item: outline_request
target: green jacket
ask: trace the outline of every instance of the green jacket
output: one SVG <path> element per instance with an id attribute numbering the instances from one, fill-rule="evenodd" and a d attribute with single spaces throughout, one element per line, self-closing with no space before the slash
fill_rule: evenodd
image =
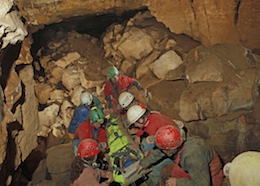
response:
<path id="1" fill-rule="evenodd" d="M 190 175 L 191 179 L 185 179 L 183 178 L 177 179 L 177 186 L 211 186 L 211 175 L 209 165 L 213 159 L 214 157 L 213 151 L 212 148 L 201 139 L 197 138 L 187 138 L 184 151 L 181 153 L 180 157 L 180 161 L 179 165 Z"/>
<path id="2" fill-rule="evenodd" d="M 213 159 L 214 157 L 213 149 L 201 139 L 197 137 L 188 137 L 185 143 L 185 145 L 184 149 L 180 155 L 180 159 L 179 166 L 190 175 L 191 179 L 189 179 L 181 178 L 177 179 L 177 186 L 210 186 L 211 184 L 211 174 L 209 165 Z M 163 152 L 159 149 L 155 149 L 151 151 L 151 152 L 148 156 L 144 158 L 140 164 L 142 167 L 147 168 L 153 163 L 165 157 Z"/>
<path id="3" fill-rule="evenodd" d="M 95 106 L 100 109 L 103 110 L 102 102 L 100 100 L 97 96 L 93 95 L 92 94 L 93 100 L 93 106 Z"/>

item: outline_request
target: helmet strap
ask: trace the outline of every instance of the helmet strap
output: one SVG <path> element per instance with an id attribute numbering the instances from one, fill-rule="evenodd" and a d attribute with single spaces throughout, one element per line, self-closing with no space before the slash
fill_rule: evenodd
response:
<path id="1" fill-rule="evenodd" d="M 146 123 L 146 119 L 147 113 L 144 113 L 136 122 L 140 124 L 145 124 Z M 141 122 L 139 122 L 139 119 L 143 119 L 143 121 Z"/>
<path id="2" fill-rule="evenodd" d="M 184 126 L 183 122 L 173 119 L 173 120 L 176 124 L 179 130 L 182 142 L 182 144 L 185 140 L 186 142 L 186 131 L 184 130 L 185 126 Z"/>
<path id="3" fill-rule="evenodd" d="M 81 158 L 83 162 L 84 166 L 91 166 L 93 161 L 89 160 L 84 159 L 86 158 Z"/>
<path id="4" fill-rule="evenodd" d="M 91 160 L 86 160 L 85 158 L 81 158 L 85 167 L 89 167 L 96 168 L 98 167 L 98 165 L 95 161 Z"/>
<path id="5" fill-rule="evenodd" d="M 177 146 L 176 152 L 173 156 L 175 160 L 179 152 L 183 147 L 185 142 L 181 142 L 183 143 L 178 147 Z"/>
<path id="6" fill-rule="evenodd" d="M 145 122 L 145 118 L 142 117 L 144 116 L 141 117 L 136 121 L 138 124 L 142 124 L 142 126 Z M 144 121 L 141 122 L 138 120 L 142 119 Z"/>
<path id="7" fill-rule="evenodd" d="M 184 129 L 182 128 L 178 130 L 180 130 L 180 132 L 182 143 L 186 141 L 186 133 Z"/>

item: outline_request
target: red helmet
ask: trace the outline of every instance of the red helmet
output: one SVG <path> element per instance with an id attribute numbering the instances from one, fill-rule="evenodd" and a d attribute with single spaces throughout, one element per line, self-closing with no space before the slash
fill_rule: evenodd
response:
<path id="1" fill-rule="evenodd" d="M 97 141 L 93 139 L 89 138 L 82 140 L 79 145 L 78 148 L 78 156 L 82 157 L 80 158 L 90 157 L 98 154 L 100 151 L 99 145 Z"/>
<path id="2" fill-rule="evenodd" d="M 182 144 L 182 138 L 179 129 L 175 126 L 171 125 L 167 125 L 158 129 L 155 135 L 155 144 L 158 148 L 163 149 L 174 149 L 178 147 Z"/>

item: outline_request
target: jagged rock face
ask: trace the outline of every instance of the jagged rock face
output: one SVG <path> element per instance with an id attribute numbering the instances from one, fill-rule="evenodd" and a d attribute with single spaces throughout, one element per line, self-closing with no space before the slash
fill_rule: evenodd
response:
<path id="1" fill-rule="evenodd" d="M 188 0 L 181 1 L 175 0 L 167 0 L 162 3 L 159 1 L 151 1 L 148 7 L 152 14 L 156 17 L 158 21 L 163 22 L 173 33 L 183 33 L 188 35 L 197 40 L 200 40 L 204 45 L 209 46 L 218 43 L 242 43 L 243 45 L 254 49 L 259 48 L 260 40 L 257 36 L 260 28 L 259 20 L 255 19 L 259 13 L 260 6 L 258 0 L 246 1 L 236 1 L 238 0 L 228 1 L 223 0 L 217 1 L 200 1 L 196 0 L 192 1 Z"/>
<path id="2" fill-rule="evenodd" d="M 28 24 L 35 25 L 45 25 L 53 23 L 61 22 L 63 19 L 77 16 L 90 15 L 109 13 L 123 13 L 121 12 L 137 9 L 144 6 L 146 0 L 138 1 L 126 0 L 128 1 L 102 0 L 73 0 L 75 1 L 67 0 L 46 0 L 48 1 L 42 0 L 31 1 L 23 0 L 17 0 L 16 3 L 20 10 L 23 16 L 26 20 Z"/>
<path id="3" fill-rule="evenodd" d="M 230 1 L 223 0 L 217 1 L 197 1 L 183 0 L 185 1 L 174 0 L 156 1 L 152 0 L 132 1 L 117 1 L 111 0 L 107 1 L 99 0 L 90 1 L 78 0 L 71 1 L 67 0 L 50 0 L 46 1 L 38 0 L 33 1 L 21 0 L 17 0 L 16 3 L 22 15 L 29 25 L 41 26 L 53 23 L 60 22 L 66 18 L 85 15 L 90 15 L 110 13 L 121 13 L 125 11 L 143 8 L 146 7 L 150 10 L 152 15 L 156 17 L 157 20 L 163 23 L 174 33 L 188 35 L 197 40 L 201 41 L 204 45 L 209 46 L 218 43 L 239 43 L 251 49 L 259 49 L 260 41 L 258 34 L 260 28 L 259 19 L 256 19 L 259 14 L 260 5 L 257 0 L 247 1 L 234 0 Z"/>

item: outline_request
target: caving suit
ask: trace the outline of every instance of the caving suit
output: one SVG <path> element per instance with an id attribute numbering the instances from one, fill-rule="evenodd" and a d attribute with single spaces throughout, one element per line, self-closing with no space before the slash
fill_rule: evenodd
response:
<path id="1" fill-rule="evenodd" d="M 73 135 L 75 132 L 77 127 L 84 121 L 89 117 L 90 110 L 89 106 L 85 105 L 81 105 L 77 107 L 76 107 L 74 111 L 74 113 L 69 126 L 68 128 L 68 132 Z"/>
<path id="2" fill-rule="evenodd" d="M 133 78 L 123 75 L 119 75 L 118 77 L 118 81 L 115 83 L 114 83 L 109 79 L 106 83 L 104 87 L 104 96 L 107 102 L 109 110 L 111 108 L 113 108 L 116 113 L 120 114 L 121 108 L 119 107 L 118 98 L 121 92 L 126 91 L 132 86 L 136 86 L 138 90 L 142 90 L 143 89 L 138 81 Z"/>
<path id="3" fill-rule="evenodd" d="M 93 101 L 93 107 L 96 107 L 102 110 L 103 110 L 102 102 L 100 100 L 97 96 L 93 95 L 92 94 L 93 99 L 92 103 Z"/>
<path id="4" fill-rule="evenodd" d="M 172 158 L 175 162 L 164 167 L 161 171 L 161 186 L 165 186 L 165 182 L 168 178 L 173 177 L 177 178 L 176 186 L 221 186 L 224 178 L 222 170 L 222 165 L 221 161 L 219 157 L 212 148 L 201 139 L 197 137 L 188 137 L 179 151 Z M 151 153 L 139 164 L 145 168 L 150 166 L 151 162 L 155 162 L 162 158 L 166 158 L 162 154 L 161 150 L 157 148 L 154 152 L 157 153 Z"/>
<path id="5" fill-rule="evenodd" d="M 106 133 L 105 129 L 101 127 L 97 129 L 94 128 L 92 124 L 91 125 L 88 121 L 84 121 L 78 126 L 74 134 L 73 146 L 75 146 L 77 147 L 81 140 L 82 141 L 83 139 L 90 138 L 94 139 L 98 142 L 101 143 L 101 142 L 107 146 L 107 142 Z"/>
<path id="6" fill-rule="evenodd" d="M 86 105 L 82 104 L 84 105 L 79 105 L 79 106 L 75 108 L 73 116 L 70 122 L 70 124 L 68 128 L 69 135 L 73 140 L 73 136 L 77 127 L 84 121 L 89 117 L 89 115 L 91 108 L 87 105 Z M 92 103 L 93 108 L 95 106 L 101 109 L 102 111 L 103 107 L 102 104 L 98 97 L 92 95 L 93 99 Z"/>
<path id="7" fill-rule="evenodd" d="M 145 133 L 149 136 L 154 136 L 159 128 L 163 126 L 171 124 L 176 126 L 176 125 L 172 118 L 155 111 L 151 111 L 147 118 L 146 122 L 144 124 L 144 128 L 139 130 L 136 135 L 140 137 Z M 172 160 L 169 158 L 165 158 L 164 160 L 152 167 L 152 171 L 149 175 L 148 184 L 150 185 L 154 185 L 155 183 L 159 183 L 160 177 L 160 172 L 162 167 L 164 167 L 164 166 L 172 163 Z M 151 153 L 152 153 L 154 146 L 154 144 L 147 144 L 146 140 L 144 138 L 141 143 L 141 148 L 143 152 L 145 152 L 151 150 L 150 154 Z"/>

